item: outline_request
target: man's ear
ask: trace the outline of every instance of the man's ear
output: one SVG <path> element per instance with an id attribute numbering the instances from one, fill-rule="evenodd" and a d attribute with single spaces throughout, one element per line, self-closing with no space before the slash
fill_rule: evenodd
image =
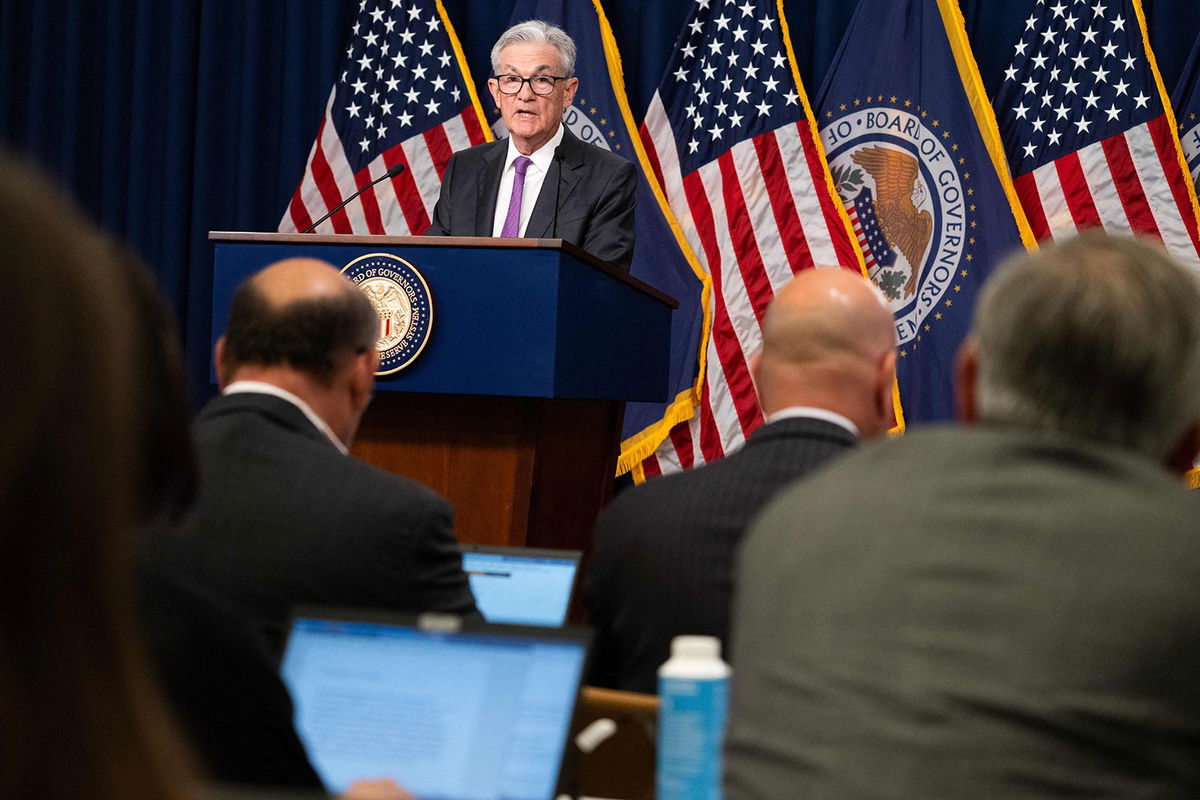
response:
<path id="1" fill-rule="evenodd" d="M 1168 453 L 1164 459 L 1164 466 L 1175 474 L 1183 475 L 1196 466 L 1196 456 L 1200 453 L 1200 420 L 1188 427 L 1177 443 Z"/>
<path id="2" fill-rule="evenodd" d="M 373 348 L 368 348 L 354 356 L 352 364 L 349 386 L 353 407 L 359 410 L 365 409 L 372 398 L 375 380 L 375 372 L 378 366 L 378 352 Z"/>
<path id="3" fill-rule="evenodd" d="M 219 388 L 223 390 L 228 385 L 229 371 L 225 362 L 225 353 L 226 339 L 222 335 L 215 344 L 213 357 L 216 375 Z"/>
<path id="4" fill-rule="evenodd" d="M 978 346 L 972 338 L 966 338 L 960 347 L 957 354 L 955 368 L 955 401 L 958 420 L 965 424 L 974 424 L 978 419 L 977 397 L 978 361 Z"/>
<path id="5" fill-rule="evenodd" d="M 884 430 L 886 430 L 893 415 L 893 391 L 896 374 L 897 352 L 893 347 L 881 358 L 877 371 L 875 392 L 876 396 L 877 412 L 880 418 L 884 420 Z"/>

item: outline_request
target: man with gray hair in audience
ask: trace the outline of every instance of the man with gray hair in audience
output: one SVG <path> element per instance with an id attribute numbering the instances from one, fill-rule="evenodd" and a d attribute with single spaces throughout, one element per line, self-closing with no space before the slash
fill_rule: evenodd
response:
<path id="1" fill-rule="evenodd" d="M 959 426 L 920 430 L 849 456 L 815 478 L 784 492 L 753 524 L 739 556 L 733 630 L 735 662 L 725 784 L 729 798 L 907 798 L 1198 797 L 1200 789 L 1200 505 L 1181 480 L 1200 448 L 1200 292 L 1195 277 L 1154 244 L 1088 233 L 1016 258 L 996 273 L 981 295 L 957 372 Z"/>
<path id="2" fill-rule="evenodd" d="M 598 146 L 580 140 L 567 129 L 562 117 L 573 101 L 580 81 L 574 76 L 576 46 L 563 29 L 539 20 L 526 20 L 502 33 L 491 52 L 493 73 L 487 84 L 510 137 L 454 153 L 447 165 L 428 235 L 562 238 L 593 255 L 629 271 L 633 255 L 636 170 L 632 162 Z"/>

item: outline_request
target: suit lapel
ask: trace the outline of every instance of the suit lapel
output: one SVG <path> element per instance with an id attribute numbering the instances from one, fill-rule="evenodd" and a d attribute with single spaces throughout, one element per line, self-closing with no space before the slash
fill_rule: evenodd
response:
<path id="1" fill-rule="evenodd" d="M 507 139 L 497 141 L 484 158 L 484 165 L 478 177 L 477 186 L 478 197 L 476 205 L 475 236 L 489 237 L 493 235 L 497 196 L 508 150 Z"/>
<path id="2" fill-rule="evenodd" d="M 545 238 L 555 235 L 553 230 L 555 219 L 555 201 L 557 197 L 560 222 L 563 209 L 583 176 L 582 168 L 584 164 L 582 149 L 582 143 L 567 130 L 564 124 L 564 133 L 561 145 L 562 159 L 561 164 L 552 162 L 527 226 L 525 235 L 530 238 Z M 555 186 L 558 182 L 557 192 Z"/>

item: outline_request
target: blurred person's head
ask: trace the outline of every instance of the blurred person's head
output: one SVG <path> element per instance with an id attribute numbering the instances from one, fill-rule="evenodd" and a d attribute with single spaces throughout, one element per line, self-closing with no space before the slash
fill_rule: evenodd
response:
<path id="1" fill-rule="evenodd" d="M 0 383 L 0 605 L 0 785 L 10 797 L 173 797 L 183 795 L 184 759 L 153 684 L 147 678 L 133 613 L 131 570 L 138 526 L 149 500 L 144 481 L 143 415 L 145 351 L 127 271 L 110 241 L 85 220 L 72 204 L 32 171 L 0 155 L 0 353 L 7 379 Z"/>
<path id="2" fill-rule="evenodd" d="M 1012 258 L 991 277 L 979 298 L 970 335 L 960 351 L 957 387 L 962 421 L 1065 433 L 1134 450 L 1180 472 L 1189 469 L 1200 444 L 1200 288 L 1194 275 L 1172 259 L 1158 243 L 1097 233 L 1089 233 Z"/>
<path id="3" fill-rule="evenodd" d="M 320 260 L 296 258 L 274 263 L 247 279 L 235 292 L 225 333 L 217 343 L 215 357 L 218 380 L 223 388 L 234 382 L 248 380 L 269 383 L 299 396 L 323 419 L 345 444 L 349 445 L 372 395 L 377 357 L 378 320 L 369 300 L 332 266 Z"/>
<path id="4" fill-rule="evenodd" d="M 838 267 L 803 270 L 778 292 L 768 308 L 762 323 L 763 348 L 751 365 L 764 415 L 792 406 L 816 407 L 839 413 L 852 421 L 865 439 L 886 432 L 892 418 L 892 403 L 896 356 L 896 336 L 892 315 L 882 294 L 863 276 Z"/>

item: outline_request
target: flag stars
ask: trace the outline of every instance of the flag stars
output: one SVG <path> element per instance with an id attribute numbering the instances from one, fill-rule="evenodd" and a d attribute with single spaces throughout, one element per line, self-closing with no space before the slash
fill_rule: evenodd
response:
<path id="1" fill-rule="evenodd" d="M 351 103 L 346 109 L 347 112 L 350 117 L 358 117 L 361 107 L 355 103 Z"/>
<path id="2" fill-rule="evenodd" d="M 1141 92 L 1133 97 L 1136 104 L 1136 108 L 1146 108 L 1149 99 L 1149 96 Z M 1190 118 L 1195 119 L 1195 114 L 1192 114 Z"/>
<path id="3" fill-rule="evenodd" d="M 1125 21 L 1123 15 L 1117 15 L 1113 21 L 1114 30 L 1119 31 L 1124 31 Z"/>
<path id="4" fill-rule="evenodd" d="M 786 64 L 786 59 L 781 53 L 777 53 L 770 58 L 775 68 L 781 68 Z"/>
<path id="5" fill-rule="evenodd" d="M 1110 41 L 1101 47 L 1105 57 L 1109 57 L 1116 58 L 1116 53 L 1118 46 L 1114 43 Z"/>
<path id="6" fill-rule="evenodd" d="M 424 105 L 429 115 L 436 114 L 439 108 L 440 103 L 432 99 Z"/>
<path id="7" fill-rule="evenodd" d="M 1115 91 L 1117 96 L 1126 95 L 1127 93 L 1127 89 L 1129 88 L 1129 84 L 1123 80 L 1117 82 L 1114 86 Z"/>
<path id="8" fill-rule="evenodd" d="M 384 15 L 384 11 L 378 8 L 369 13 L 374 23 L 380 23 Z"/>
<path id="9" fill-rule="evenodd" d="M 364 93 L 366 84 L 360 79 L 355 82 L 351 84 L 355 91 L 355 94 Z"/>
<path id="10" fill-rule="evenodd" d="M 1080 33 L 1087 44 L 1094 44 L 1099 31 L 1090 26 Z"/>
<path id="11" fill-rule="evenodd" d="M 1124 64 L 1124 68 L 1126 71 L 1134 69 L 1136 64 L 1136 59 L 1132 55 L 1128 55 L 1120 61 Z"/>
<path id="12" fill-rule="evenodd" d="M 1114 102 L 1114 104 L 1104 111 L 1108 118 L 1108 121 L 1114 121 L 1119 119 L 1120 115 L 1120 111 Z"/>
<path id="13" fill-rule="evenodd" d="M 1107 79 L 1108 71 L 1102 68 L 1098 68 L 1097 70 L 1092 71 L 1092 73 L 1095 77 L 1096 83 L 1106 83 Z"/>

